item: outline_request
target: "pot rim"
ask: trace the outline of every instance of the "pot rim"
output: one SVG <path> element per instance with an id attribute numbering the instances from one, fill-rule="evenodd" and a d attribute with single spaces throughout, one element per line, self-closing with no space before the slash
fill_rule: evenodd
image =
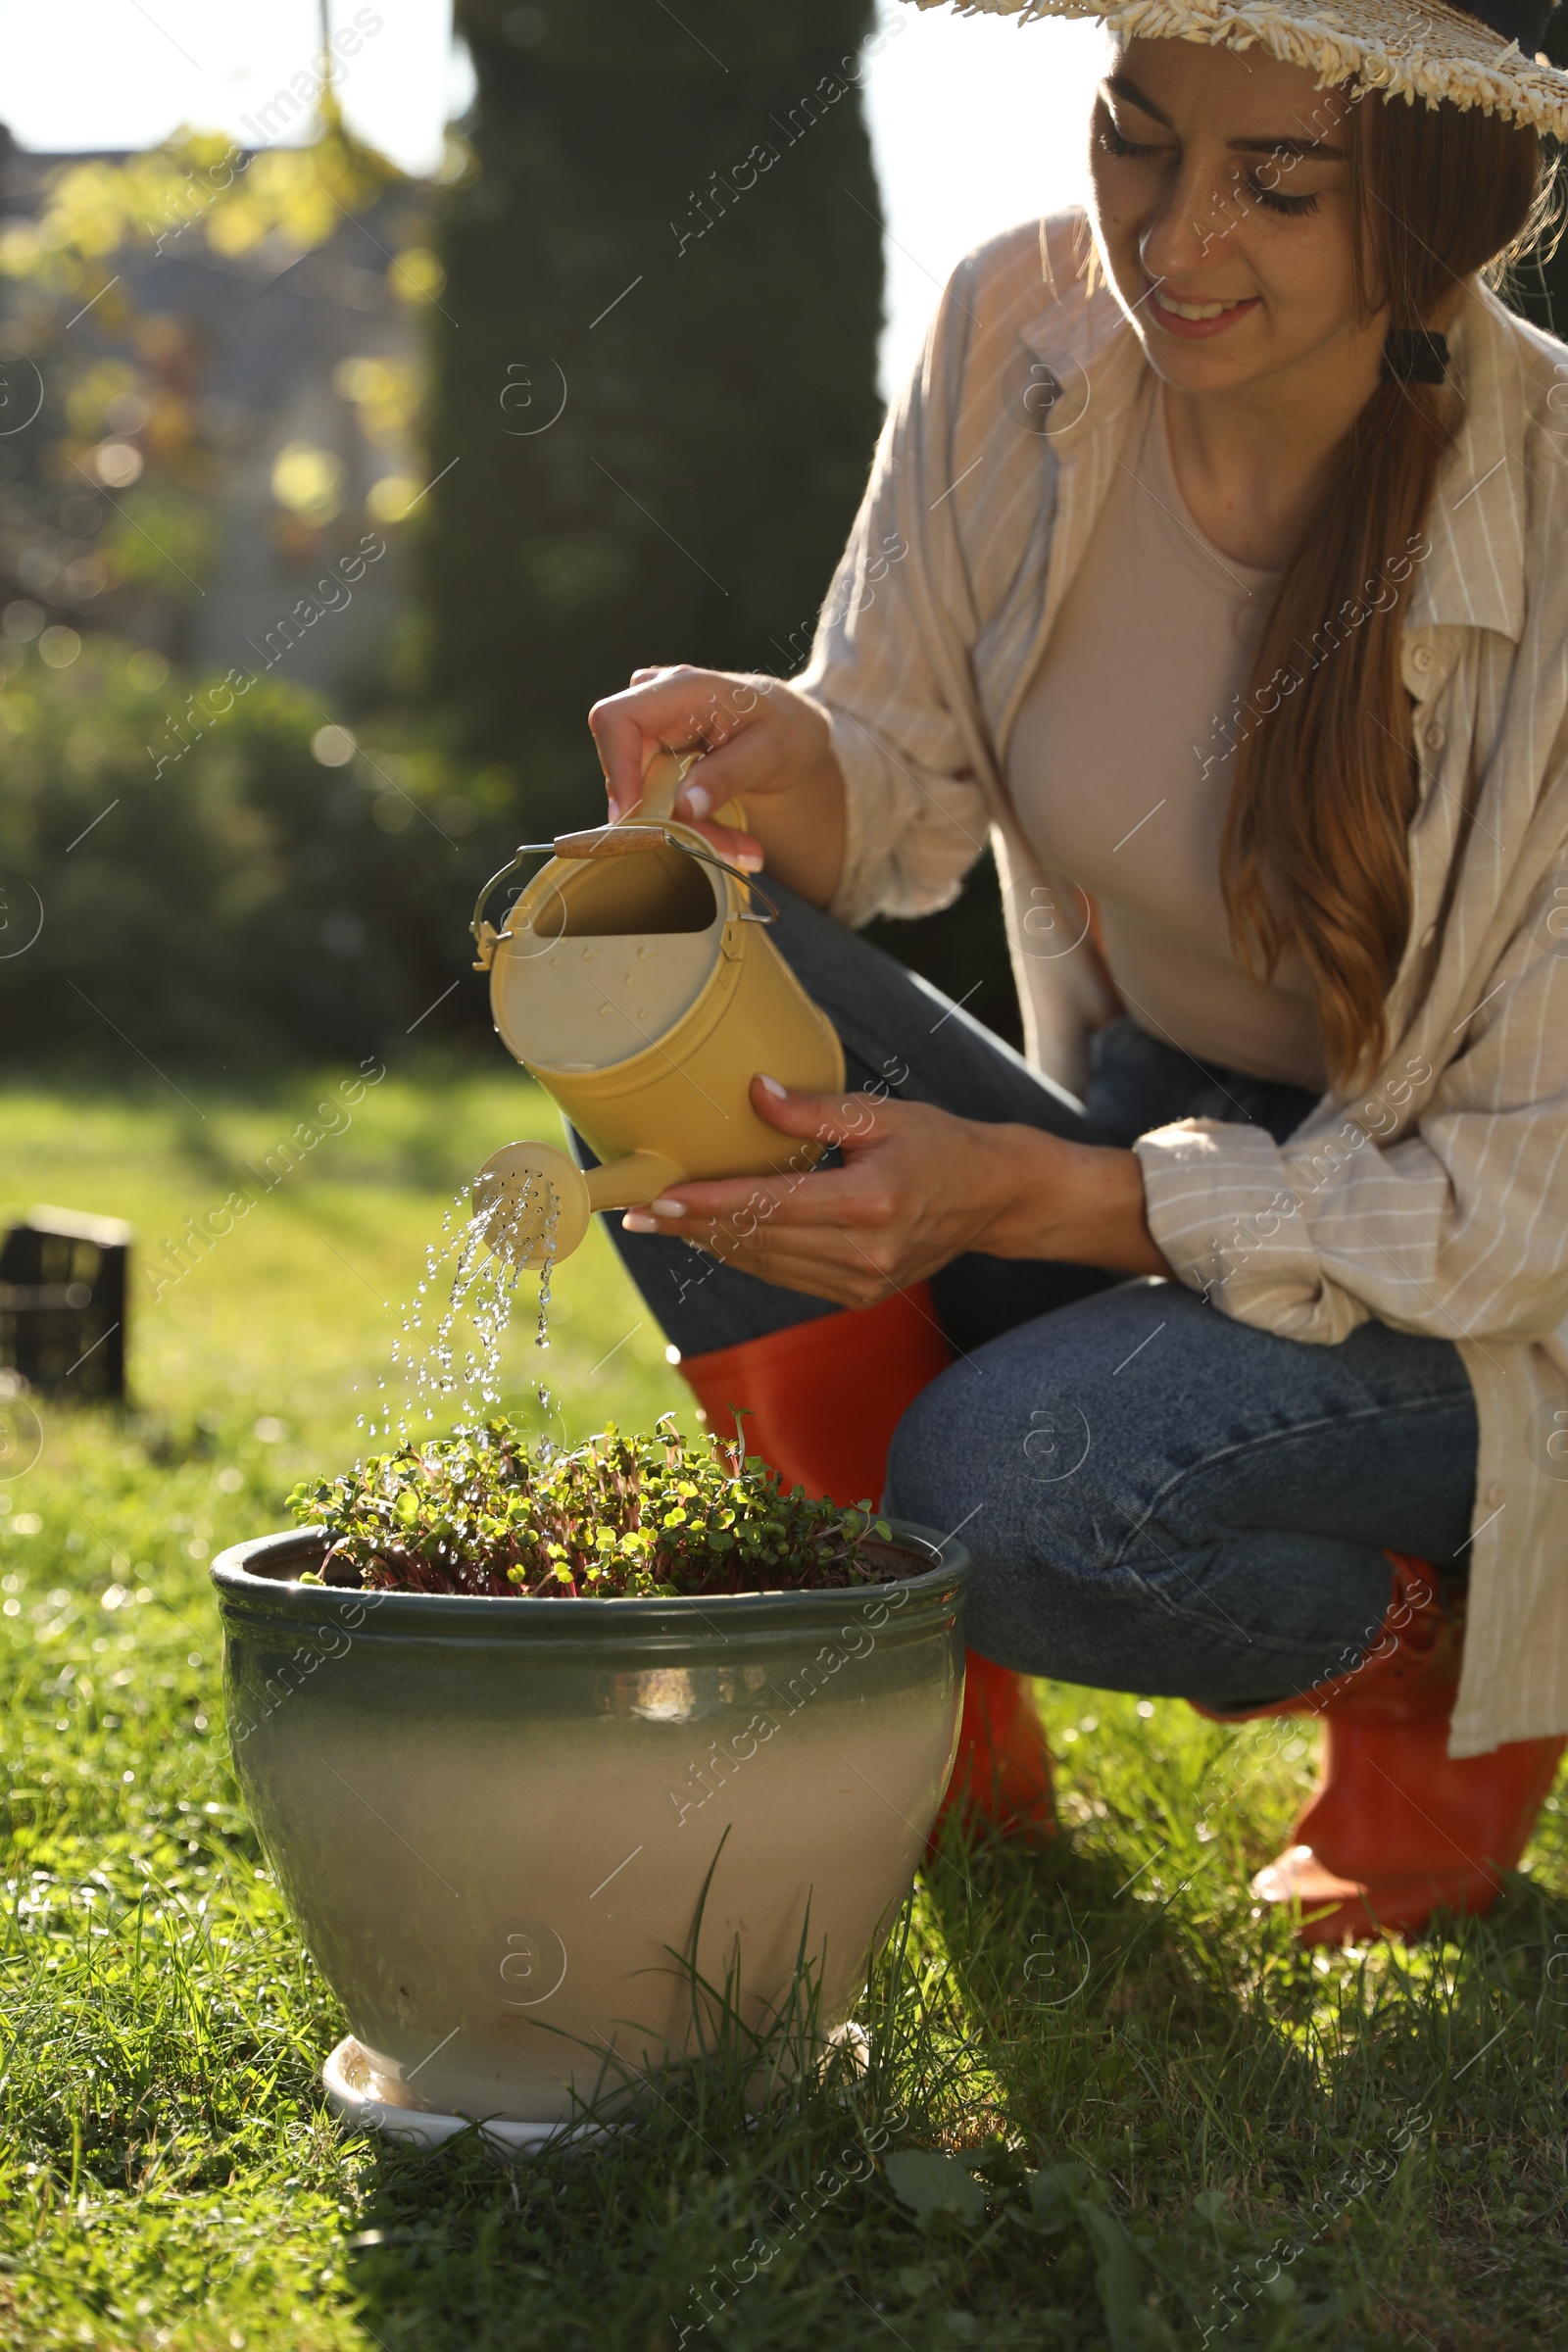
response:
<path id="1" fill-rule="evenodd" d="M 956 1598 L 969 1580 L 973 1561 L 961 1542 L 913 1523 L 893 1519 L 894 1538 L 932 1557 L 933 1564 L 919 1573 L 863 1585 L 730 1594 L 519 1597 L 509 1595 L 429 1593 L 313 1585 L 251 1570 L 252 1559 L 284 1563 L 319 1556 L 326 1531 L 309 1528 L 279 1531 L 227 1547 L 211 1561 L 209 1571 L 223 1617 L 261 1617 L 305 1627 L 308 1621 L 362 1625 L 373 1613 L 378 1638 L 458 1633 L 492 1642 L 499 1637 L 529 1641 L 681 1635 L 725 1635 L 827 1625 L 848 1610 L 886 1600 L 901 1613 L 908 1602 L 940 1604 Z"/>

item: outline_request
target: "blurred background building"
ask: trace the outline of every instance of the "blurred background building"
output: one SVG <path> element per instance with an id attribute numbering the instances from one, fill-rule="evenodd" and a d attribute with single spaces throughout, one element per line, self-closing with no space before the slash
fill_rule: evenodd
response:
<path id="1" fill-rule="evenodd" d="M 0 250 L 10 262 L 7 361 L 16 405 L 35 391 L 28 360 L 49 377 L 38 427 L 0 441 L 0 600 L 34 602 L 49 619 L 110 632 L 202 672 L 258 655 L 312 574 L 358 543 L 365 523 L 400 521 L 418 488 L 414 421 L 423 380 L 422 312 L 440 269 L 426 248 L 431 190 L 423 183 L 367 171 L 353 215 L 330 208 L 326 240 L 305 251 L 276 223 L 230 221 L 227 243 L 204 234 L 214 206 L 257 160 L 225 146 L 151 190 L 165 222 L 152 238 L 120 245 L 95 300 L 77 302 L 85 287 L 42 267 L 46 254 L 125 201 L 142 161 L 133 155 L 63 156 L 24 152 L 7 134 L 0 146 Z M 361 703 L 384 684 L 386 648 L 410 593 L 402 553 L 371 574 L 338 626 L 303 634 L 289 665 L 297 683 Z"/>

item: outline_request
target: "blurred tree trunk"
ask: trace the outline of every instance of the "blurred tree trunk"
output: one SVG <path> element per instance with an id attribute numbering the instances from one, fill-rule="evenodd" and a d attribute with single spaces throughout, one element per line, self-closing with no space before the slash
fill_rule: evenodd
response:
<path id="1" fill-rule="evenodd" d="M 603 0 L 591 9 L 458 0 L 457 18 L 478 71 L 473 174 L 455 194 L 441 238 L 447 282 L 437 318 L 429 537 L 430 684 L 463 748 L 510 770 L 519 817 L 536 837 L 597 806 L 601 781 L 585 723 L 588 707 L 643 663 L 679 661 L 790 674 L 804 662 L 816 614 L 861 493 L 880 417 L 874 370 L 882 293 L 881 218 L 858 84 L 871 0 Z"/>

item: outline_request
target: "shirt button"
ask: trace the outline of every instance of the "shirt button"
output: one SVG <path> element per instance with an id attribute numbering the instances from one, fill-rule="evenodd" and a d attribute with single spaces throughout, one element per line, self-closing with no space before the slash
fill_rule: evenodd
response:
<path id="1" fill-rule="evenodd" d="M 1411 663 L 1414 668 L 1422 672 L 1430 671 L 1433 666 L 1435 659 L 1433 649 L 1428 645 L 1420 645 L 1414 649 L 1411 655 Z"/>
<path id="2" fill-rule="evenodd" d="M 1446 728 L 1440 722 L 1434 722 L 1426 728 L 1424 738 L 1427 748 L 1434 752 L 1441 751 L 1446 742 Z"/>
<path id="3" fill-rule="evenodd" d="M 1493 1482 L 1487 1490 L 1485 1498 L 1488 1505 L 1494 1509 L 1501 1507 L 1505 1499 L 1505 1490 L 1501 1482 Z"/>

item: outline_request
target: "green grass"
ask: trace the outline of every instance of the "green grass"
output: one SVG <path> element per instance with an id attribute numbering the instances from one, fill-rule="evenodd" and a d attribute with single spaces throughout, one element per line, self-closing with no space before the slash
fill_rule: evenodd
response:
<path id="1" fill-rule="evenodd" d="M 756 2118 L 735 2052 L 647 2104 L 634 2130 L 607 2144 L 508 2169 L 467 2140 L 430 2158 L 341 2135 L 318 2094 L 318 2064 L 344 2027 L 279 1903 L 238 1801 L 222 1740 L 219 1642 L 204 1563 L 224 1543 L 285 1523 L 283 1496 L 298 1477 L 346 1465 L 445 1204 L 499 1141 L 553 1129 L 553 1113 L 516 1081 L 387 1080 L 132 1326 L 135 1407 L 122 1415 L 41 1406 L 43 1448 L 0 1516 L 8 1894 L 1 1982 L 0 2341 L 8 2345 L 467 2352 L 650 2352 L 981 2346 L 1568 2346 L 1562 2218 L 1568 2183 L 1568 1837 L 1554 1808 L 1495 1918 L 1442 1942 L 1306 1959 L 1248 1900 L 1247 1875 L 1279 1844 L 1311 1771 L 1307 1739 L 1210 1726 L 1183 1707 L 1045 1685 L 1067 1831 L 1053 1853 L 954 1844 L 926 1875 L 861 2006 L 875 2055 L 860 2089 L 798 2082 Z M 42 1200 L 129 1216 L 150 1250 L 234 1187 L 326 1092 L 307 1083 L 261 1099 L 0 1095 L 2 1212 Z M 560 1272 L 552 1350 L 540 1358 L 522 1315 L 506 1363 L 508 1408 L 545 1420 L 534 1391 L 546 1363 L 557 1432 L 645 1423 L 684 1395 L 601 1236 Z"/>

